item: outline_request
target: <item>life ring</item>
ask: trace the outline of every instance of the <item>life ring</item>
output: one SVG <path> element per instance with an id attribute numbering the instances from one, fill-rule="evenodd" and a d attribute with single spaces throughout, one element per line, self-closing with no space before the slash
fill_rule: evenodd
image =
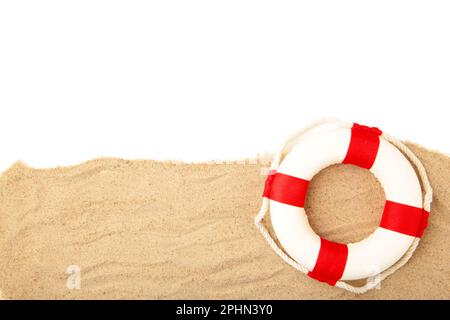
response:
<path id="1" fill-rule="evenodd" d="M 423 208 L 422 188 L 414 169 L 406 157 L 393 145 L 385 139 L 380 129 L 354 124 L 350 127 L 341 127 L 319 132 L 312 132 L 299 139 L 282 160 L 276 170 L 272 170 L 267 178 L 263 196 L 268 199 L 272 226 L 279 241 L 287 254 L 298 263 L 306 268 L 308 276 L 334 286 L 337 281 L 364 279 L 381 273 L 395 264 L 408 250 L 416 239 L 421 237 L 427 225 L 429 212 Z M 370 170 L 384 187 L 386 202 L 379 227 L 368 237 L 360 242 L 345 244 L 329 241 L 316 234 L 310 226 L 304 207 L 309 182 L 320 170 L 337 163 L 351 164 Z"/>

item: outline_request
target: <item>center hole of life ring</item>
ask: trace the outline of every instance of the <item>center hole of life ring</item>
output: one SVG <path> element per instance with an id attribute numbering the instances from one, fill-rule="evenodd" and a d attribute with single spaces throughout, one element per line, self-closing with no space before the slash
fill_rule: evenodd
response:
<path id="1" fill-rule="evenodd" d="M 385 194 L 383 188 L 375 176 L 367 170 L 353 165 L 343 164 L 335 164 L 322 170 L 314 176 L 308 187 L 305 204 L 305 210 L 312 228 L 318 235 L 331 241 L 346 243 L 358 242 L 369 236 L 378 227 L 383 211 L 385 203 Z"/>

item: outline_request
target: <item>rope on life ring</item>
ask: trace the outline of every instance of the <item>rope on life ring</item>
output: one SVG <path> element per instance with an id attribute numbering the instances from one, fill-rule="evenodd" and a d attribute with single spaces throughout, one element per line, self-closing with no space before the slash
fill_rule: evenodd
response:
<path id="1" fill-rule="evenodd" d="M 362 294 L 376 287 L 385 279 L 407 263 L 416 249 L 420 241 L 420 237 L 415 237 L 405 254 L 393 265 L 377 275 L 373 279 L 362 286 L 354 286 L 344 281 L 337 281 L 334 285 L 339 288 L 349 291 L 356 294 Z M 290 152 L 300 139 L 308 132 L 314 129 L 327 124 L 335 126 L 339 128 L 350 128 L 354 125 L 334 118 L 324 118 L 314 122 L 293 135 L 285 141 L 280 150 L 274 157 L 270 168 L 271 172 L 276 172 L 283 157 Z M 423 165 L 414 153 L 404 144 L 399 140 L 383 132 L 380 132 L 382 138 L 389 142 L 400 150 L 415 167 L 424 190 L 423 207 L 425 211 L 430 212 L 430 208 L 432 200 L 432 189 L 425 169 Z M 266 241 L 275 253 L 279 256 L 288 264 L 297 270 L 305 274 L 311 272 L 306 267 L 293 259 L 280 248 L 262 223 L 265 216 L 269 209 L 269 203 L 270 199 L 264 196 L 260 210 L 255 218 L 255 223 L 257 228 L 261 233 Z"/>

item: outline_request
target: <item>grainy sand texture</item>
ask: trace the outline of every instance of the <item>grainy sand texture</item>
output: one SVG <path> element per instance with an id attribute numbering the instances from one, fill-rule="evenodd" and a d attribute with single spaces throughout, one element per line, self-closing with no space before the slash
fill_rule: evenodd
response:
<path id="1" fill-rule="evenodd" d="M 358 296 L 310 279 L 284 263 L 268 246 L 254 226 L 253 220 L 259 208 L 265 178 L 260 171 L 268 166 L 266 161 L 253 161 L 219 164 L 180 164 L 149 161 L 128 161 L 116 159 L 99 159 L 73 167 L 49 169 L 33 169 L 19 162 L 0 176 L 0 287 L 5 299 L 182 299 L 379 299 L 450 299 L 450 160 L 448 156 L 408 144 L 424 163 L 434 190 L 434 198 L 428 228 L 415 254 L 408 264 L 383 282 L 380 289 Z M 378 182 L 369 172 L 351 165 L 335 165 L 324 170 L 311 181 L 306 207 L 312 226 L 319 234 L 332 240 L 345 242 L 361 240 L 375 229 L 380 219 L 384 203 L 384 194 Z M 76 289 L 76 279 L 80 279 L 80 289 Z"/>

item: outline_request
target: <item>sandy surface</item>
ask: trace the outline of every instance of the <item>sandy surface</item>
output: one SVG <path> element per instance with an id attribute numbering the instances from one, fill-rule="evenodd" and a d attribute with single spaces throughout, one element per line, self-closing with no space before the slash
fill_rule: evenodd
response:
<path id="1" fill-rule="evenodd" d="M 410 145 L 424 163 L 434 189 L 434 199 L 428 228 L 416 253 L 407 265 L 382 283 L 381 289 L 357 296 L 308 278 L 287 265 L 272 252 L 254 226 L 253 221 L 260 204 L 264 178 L 261 171 L 268 163 L 178 164 L 149 161 L 128 161 L 116 159 L 98 159 L 74 167 L 39 170 L 18 163 L 2 174 L 0 180 L 0 285 L 4 298 L 13 299 L 99 299 L 103 298 L 152 299 L 204 298 L 245 299 L 308 299 L 327 298 L 360 299 L 413 298 L 450 299 L 450 157 Z M 322 171 L 311 182 L 306 205 L 312 226 L 321 235 L 333 240 L 346 242 L 359 240 L 371 233 L 377 226 L 384 203 L 384 194 L 376 179 L 368 172 L 350 165 L 337 165 Z M 80 268 L 81 289 L 68 289 L 67 282 L 75 279 L 65 271 L 73 264 Z"/>

